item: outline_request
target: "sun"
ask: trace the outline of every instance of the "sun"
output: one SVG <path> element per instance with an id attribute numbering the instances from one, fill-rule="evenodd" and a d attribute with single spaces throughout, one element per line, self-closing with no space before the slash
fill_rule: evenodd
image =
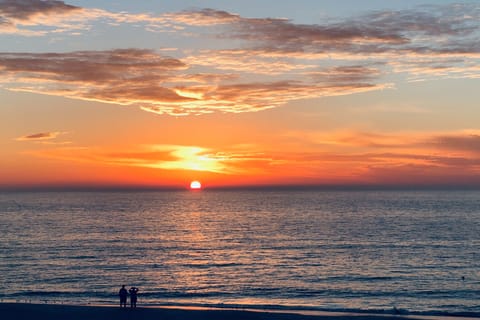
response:
<path id="1" fill-rule="evenodd" d="M 192 181 L 190 184 L 190 189 L 194 190 L 198 190 L 202 188 L 202 186 L 200 182 L 195 180 L 196 181 Z"/>

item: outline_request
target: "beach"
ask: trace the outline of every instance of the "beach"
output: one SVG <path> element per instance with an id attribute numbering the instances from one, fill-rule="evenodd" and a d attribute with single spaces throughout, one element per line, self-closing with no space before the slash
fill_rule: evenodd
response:
<path id="1" fill-rule="evenodd" d="M 69 305 L 45 304 L 15 303 L 0 303 L 0 313 L 4 319 L 27 320 L 61 320 L 65 319 L 74 320 L 82 320 L 86 319 L 93 320 L 113 319 L 124 320 L 150 320 L 159 319 L 168 320 L 172 319 L 179 320 L 218 320 L 222 319 L 239 320 L 365 320 L 369 319 L 378 320 L 387 320 L 400 319 L 404 320 L 413 319 L 461 320 L 478 318 L 437 316 L 415 316 L 346 313 L 324 312 L 316 312 L 310 315 L 308 311 L 303 312 L 297 311 L 273 311 L 261 310 L 257 311 L 240 309 L 227 309 L 176 307 L 139 307 L 134 309 L 111 306 Z"/>
<path id="2" fill-rule="evenodd" d="M 376 319 L 380 320 L 395 319 L 414 319 L 414 318 L 384 315 L 336 314 L 312 315 L 284 312 L 250 311 L 245 310 L 217 309 L 164 308 L 158 307 L 139 307 L 135 309 L 109 306 L 85 306 L 42 304 L 6 303 L 0 303 L 0 313 L 4 319 L 29 320 L 33 319 L 40 320 L 58 320 L 62 319 L 77 320 L 85 320 L 116 319 L 120 320 L 127 319 L 141 319 L 145 320 L 154 319 L 173 319 L 180 320 L 185 319 L 194 320 L 215 319 L 267 320 L 274 319 L 295 320 L 320 319 L 343 320 L 352 319 L 357 320 Z"/>

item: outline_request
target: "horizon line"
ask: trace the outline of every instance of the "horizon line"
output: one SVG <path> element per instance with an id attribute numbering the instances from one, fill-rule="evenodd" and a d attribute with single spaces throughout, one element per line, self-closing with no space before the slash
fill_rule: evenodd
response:
<path id="1" fill-rule="evenodd" d="M 335 191 L 359 191 L 404 190 L 480 190 L 480 184 L 261 184 L 257 185 L 222 185 L 206 186 L 202 187 L 201 191 L 219 191 L 264 190 L 293 191 L 312 190 Z M 26 185 L 0 186 L 0 192 L 73 192 L 128 191 L 132 192 L 137 191 L 192 191 L 188 186 L 160 186 L 138 185 L 89 185 Z"/>

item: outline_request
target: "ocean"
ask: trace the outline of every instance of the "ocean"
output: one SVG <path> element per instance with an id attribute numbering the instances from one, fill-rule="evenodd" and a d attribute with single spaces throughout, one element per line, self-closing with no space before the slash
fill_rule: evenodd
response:
<path id="1" fill-rule="evenodd" d="M 118 304 L 118 291 L 122 285 L 139 287 L 139 305 L 165 305 L 365 312 L 419 314 L 457 314 L 480 315 L 480 191 L 373 191 L 279 190 L 206 190 L 197 192 L 185 191 L 38 192 L 0 192 L 0 301 L 90 304 Z"/>

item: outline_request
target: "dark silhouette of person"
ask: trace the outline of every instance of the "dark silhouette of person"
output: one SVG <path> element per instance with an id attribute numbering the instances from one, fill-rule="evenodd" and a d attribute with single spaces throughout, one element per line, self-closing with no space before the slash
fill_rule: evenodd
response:
<path id="1" fill-rule="evenodd" d="M 131 287 L 129 290 L 130 296 L 131 308 L 136 308 L 137 298 L 137 294 L 139 290 L 139 289 L 135 287 Z"/>
<path id="2" fill-rule="evenodd" d="M 127 298 L 128 294 L 127 289 L 126 290 L 125 285 L 122 285 L 122 287 L 119 291 L 120 305 L 120 307 L 126 307 L 127 302 Z"/>

